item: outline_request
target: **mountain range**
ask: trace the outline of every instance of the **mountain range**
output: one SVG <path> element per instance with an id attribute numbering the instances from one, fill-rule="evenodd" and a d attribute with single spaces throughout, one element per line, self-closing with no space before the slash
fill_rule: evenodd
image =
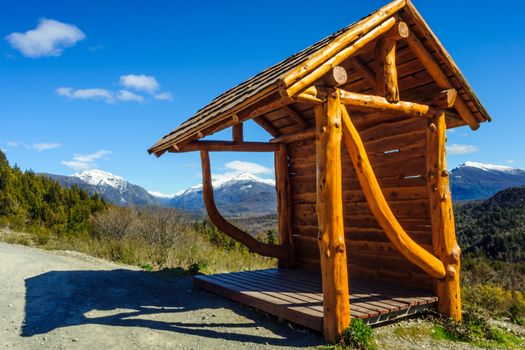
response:
<path id="1" fill-rule="evenodd" d="M 469 161 L 457 167 L 450 172 L 450 179 L 452 196 L 455 201 L 464 201 L 486 199 L 492 196 L 498 192 L 507 188 L 525 185 L 525 170 L 500 165 L 486 164 Z"/>
<path id="2" fill-rule="evenodd" d="M 97 169 L 92 169 L 79 172 L 70 176 L 47 174 L 47 176 L 59 181 L 63 186 L 70 187 L 75 185 L 91 193 L 98 192 L 105 200 L 117 205 L 154 206 L 160 206 L 176 208 L 187 211 L 200 213 L 204 212 L 202 197 L 202 185 L 197 185 L 171 196 L 155 192 L 149 192 L 138 185 L 130 183 L 123 178 Z M 247 173 L 241 173 L 230 177 L 213 180 L 215 201 L 220 211 L 230 216 L 259 215 L 274 214 L 276 210 L 276 194 L 273 180 L 263 179 Z M 452 196 L 455 201 L 465 201 L 485 199 L 506 188 L 525 185 L 525 170 L 517 169 L 506 166 L 470 162 L 466 162 L 450 171 L 450 176 Z"/>

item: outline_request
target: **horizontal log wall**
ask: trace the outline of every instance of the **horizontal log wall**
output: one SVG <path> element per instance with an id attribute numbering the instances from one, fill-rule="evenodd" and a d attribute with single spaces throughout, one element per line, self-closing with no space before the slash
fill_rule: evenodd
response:
<path id="1" fill-rule="evenodd" d="M 431 252 L 431 235 L 428 191 L 426 185 L 426 120 L 407 119 L 399 118 L 391 120 L 387 117 L 375 116 L 380 123 L 367 124 L 362 122 L 358 127 L 376 174 L 389 204 L 405 230 L 419 244 Z M 432 280 L 417 267 L 406 260 L 388 240 L 372 214 L 357 180 L 355 171 L 347 152 L 344 148 L 342 152 L 343 174 L 344 225 L 348 257 L 349 275 L 396 281 L 410 285 L 432 288 Z M 299 266 L 319 268 L 319 252 L 317 244 L 317 234 L 315 164 L 315 144 L 312 139 L 292 143 L 288 145 L 290 159 L 293 232 L 296 250 L 296 261 Z"/>

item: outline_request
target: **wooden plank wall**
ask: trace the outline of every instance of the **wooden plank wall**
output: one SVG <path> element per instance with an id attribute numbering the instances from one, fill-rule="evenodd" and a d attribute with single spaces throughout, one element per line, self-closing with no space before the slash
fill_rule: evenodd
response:
<path id="1" fill-rule="evenodd" d="M 383 123 L 369 125 L 362 123 L 359 129 L 374 169 L 387 200 L 401 224 L 413 239 L 431 252 L 431 235 L 428 196 L 425 177 L 426 169 L 425 153 L 427 120 L 385 118 Z M 417 267 L 408 262 L 390 243 L 369 210 L 367 202 L 356 178 L 355 171 L 346 150 L 343 148 L 343 191 L 345 234 L 348 254 L 349 275 L 394 281 L 408 285 L 428 288 L 432 288 L 432 280 Z M 293 208 L 292 212 L 293 232 L 295 240 L 297 265 L 319 269 L 319 255 L 317 243 L 317 221 L 315 207 L 316 199 L 315 144 L 313 138 L 289 144 L 292 198 Z"/>

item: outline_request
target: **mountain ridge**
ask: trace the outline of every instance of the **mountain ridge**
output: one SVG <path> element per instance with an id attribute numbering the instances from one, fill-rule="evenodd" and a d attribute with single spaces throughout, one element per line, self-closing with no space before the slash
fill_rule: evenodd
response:
<path id="1" fill-rule="evenodd" d="M 525 185 L 525 170 L 514 168 L 508 166 L 498 165 L 468 161 L 462 164 L 450 171 L 450 182 L 453 201 L 463 201 L 487 199 L 498 192 L 510 187 L 522 186 Z"/>
<path id="2" fill-rule="evenodd" d="M 106 200 L 117 205 L 154 206 L 170 207 L 193 212 L 204 213 L 204 208 L 202 200 L 202 184 L 198 184 L 171 195 L 146 190 L 140 186 L 129 182 L 122 177 L 97 169 L 92 169 L 79 172 L 69 176 L 49 174 L 44 174 L 58 181 L 63 185 L 67 187 L 77 186 L 91 193 L 97 192 Z M 276 213 L 276 201 L 275 182 L 270 179 L 263 179 L 247 172 L 231 174 L 229 176 L 221 175 L 213 177 L 214 195 L 218 208 L 227 215 L 264 215 Z M 525 185 L 525 170 L 514 168 L 508 166 L 468 161 L 450 171 L 451 190 L 454 201 L 466 201 L 486 199 L 498 192 L 507 188 Z"/>

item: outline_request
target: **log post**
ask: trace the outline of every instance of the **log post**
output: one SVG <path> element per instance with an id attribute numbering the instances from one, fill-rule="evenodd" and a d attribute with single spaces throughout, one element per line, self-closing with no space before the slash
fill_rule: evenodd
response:
<path id="1" fill-rule="evenodd" d="M 342 130 L 341 121 L 341 104 L 338 90 L 332 90 L 329 94 L 327 102 L 315 107 L 316 125 L 316 162 L 317 184 L 317 203 L 316 208 L 319 229 L 318 242 L 320 253 L 323 293 L 323 326 L 324 336 L 327 341 L 336 342 L 339 338 L 342 332 L 350 324 L 350 310 L 346 250 L 344 233 L 342 195 L 342 174 L 341 151 Z"/>
<path id="2" fill-rule="evenodd" d="M 243 125 L 244 124 L 240 123 L 232 126 L 232 141 L 236 143 L 242 143 L 243 141 Z"/>
<path id="3" fill-rule="evenodd" d="M 292 267 L 295 262 L 295 251 L 291 225 L 292 224 L 291 211 L 291 186 L 289 178 L 289 169 L 287 149 L 286 144 L 280 144 L 278 149 L 275 153 L 275 171 L 277 198 L 278 223 L 279 239 L 279 244 L 288 250 L 288 259 L 278 259 L 278 267 Z"/>
<path id="4" fill-rule="evenodd" d="M 438 312 L 450 317 L 457 321 L 461 320 L 460 268 L 460 249 L 456 240 L 453 210 L 449 185 L 449 176 L 446 166 L 446 131 L 445 112 L 430 121 L 427 133 L 427 170 L 432 231 L 432 243 L 434 254 L 444 263 L 446 270 L 445 278 L 436 280 L 434 284 L 435 293 L 438 298 L 437 307 Z"/>
<path id="5" fill-rule="evenodd" d="M 394 103 L 398 102 L 400 99 L 398 84 L 398 78 L 396 64 L 396 42 L 401 39 L 406 38 L 409 34 L 408 24 L 399 21 L 392 29 L 376 42 L 376 60 L 378 67 L 376 74 L 377 85 L 379 89 L 379 94 L 385 97 L 387 101 Z"/>

